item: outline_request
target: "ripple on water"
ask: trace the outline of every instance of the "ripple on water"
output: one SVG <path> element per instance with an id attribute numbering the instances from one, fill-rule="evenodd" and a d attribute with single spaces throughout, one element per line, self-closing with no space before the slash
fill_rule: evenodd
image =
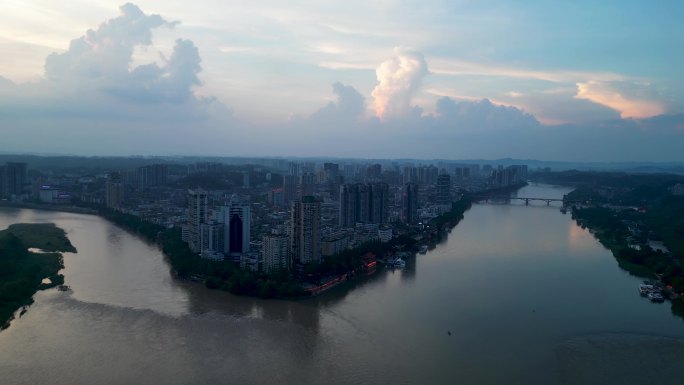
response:
<path id="1" fill-rule="evenodd" d="M 627 334 L 599 334 L 569 340 L 557 346 L 556 353 L 559 366 L 560 385 L 590 385 L 609 384 L 632 385 L 654 384 L 665 385 L 681 385 L 684 380 L 684 339 L 658 336 Z"/>

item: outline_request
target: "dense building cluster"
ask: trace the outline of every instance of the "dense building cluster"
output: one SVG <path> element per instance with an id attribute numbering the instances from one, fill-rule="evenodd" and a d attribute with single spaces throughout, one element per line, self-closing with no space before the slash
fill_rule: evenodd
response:
<path id="1" fill-rule="evenodd" d="M 233 159 L 232 162 L 167 160 L 130 167 L 110 167 L 92 172 L 73 172 L 37 171 L 34 177 L 28 178 L 26 163 L 8 163 L 0 168 L 0 192 L 5 200 L 53 204 L 98 205 L 137 216 L 145 220 L 169 227 L 181 227 L 183 239 L 192 251 L 207 259 L 232 261 L 245 268 L 264 271 L 294 270 L 372 240 L 386 242 L 451 209 L 451 203 L 465 192 L 510 186 L 527 179 L 527 165 L 498 166 L 449 162 L 419 163 L 392 161 L 367 162 L 352 160 L 341 162 L 292 161 L 281 159 Z"/>

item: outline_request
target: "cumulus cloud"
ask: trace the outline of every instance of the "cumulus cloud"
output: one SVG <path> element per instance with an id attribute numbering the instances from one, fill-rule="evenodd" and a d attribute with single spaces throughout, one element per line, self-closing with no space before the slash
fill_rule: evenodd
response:
<path id="1" fill-rule="evenodd" d="M 85 35 L 71 41 L 69 48 L 65 53 L 53 53 L 47 57 L 45 65 L 45 77 L 47 82 L 51 82 L 65 88 L 76 88 L 103 91 L 125 102 L 146 103 L 163 102 L 180 103 L 192 98 L 192 87 L 201 85 L 198 75 L 201 70 L 199 53 L 192 41 L 180 39 L 176 40 L 172 53 L 161 66 L 155 63 L 145 64 L 131 68 L 134 50 L 139 46 L 152 46 L 152 30 L 163 26 L 171 28 L 177 23 L 168 22 L 159 15 L 147 15 L 136 5 L 129 3 L 119 7 L 120 15 L 103 23 L 95 30 L 88 30 Z"/>
<path id="2" fill-rule="evenodd" d="M 589 82 L 577 83 L 577 91 L 576 98 L 589 100 L 595 103 L 603 105 L 619 112 L 623 119 L 630 118 L 634 118 L 641 119 L 663 114 L 665 110 L 664 104 L 656 100 L 657 96 L 655 92 L 650 88 L 648 84 L 641 84 L 629 82 L 610 82 L 588 81 Z"/>
<path id="3" fill-rule="evenodd" d="M 170 102 L 177 103 L 186 101 L 192 97 L 192 87 L 201 85 L 198 75 L 201 70 L 199 53 L 193 42 L 188 40 L 177 39 L 172 54 L 164 66 L 160 67 L 155 63 L 138 66 L 114 83 L 104 88 L 109 93 L 123 99 L 138 102 Z"/>
<path id="4" fill-rule="evenodd" d="M 423 77 L 429 73 L 427 64 L 423 56 L 420 52 L 408 50 L 400 48 L 395 48 L 393 57 L 380 64 L 376 71 L 376 75 L 378 83 L 372 93 L 375 103 L 375 107 L 376 115 L 381 118 L 406 115 L 411 112 L 411 98 L 420 87 Z"/>
<path id="5" fill-rule="evenodd" d="M 539 124 L 535 117 L 515 107 L 494 104 L 489 100 L 457 102 L 448 97 L 441 97 L 436 104 L 436 117 L 439 121 L 452 127 L 457 130 L 473 131 L 536 128 Z"/>
<path id="6" fill-rule="evenodd" d="M 363 115 L 366 109 L 365 99 L 354 87 L 345 85 L 339 82 L 332 84 L 333 92 L 337 98 L 336 102 L 331 102 L 314 113 L 310 118 L 314 120 L 340 120 L 345 122 L 356 119 Z"/>
<path id="7" fill-rule="evenodd" d="M 108 78 L 124 76 L 128 72 L 134 50 L 137 45 L 148 46 L 152 44 L 152 30 L 161 26 L 173 26 L 173 23 L 168 23 L 159 15 L 146 15 L 135 4 L 127 3 L 119 8 L 120 15 L 101 24 L 97 30 L 89 29 L 85 35 L 71 41 L 69 48 L 65 53 L 53 53 L 47 57 L 45 65 L 45 76 L 51 80 L 70 80 L 74 78 Z"/>
<path id="8" fill-rule="evenodd" d="M 104 22 L 97 28 L 72 41 L 67 52 L 50 54 L 46 59 L 44 79 L 31 83 L 13 84 L 0 78 L 0 126 L 9 135 L 0 148 L 30 150 L 29 145 L 40 151 L 61 151 L 79 153 L 86 151 L 110 154 L 123 153 L 196 152 L 211 151 L 218 154 L 223 150 L 222 139 L 240 124 L 232 117 L 231 110 L 215 98 L 197 96 L 193 90 L 200 85 L 201 59 L 198 49 L 191 40 L 177 39 L 172 51 L 165 57 L 160 53 L 161 61 L 133 66 L 133 52 L 140 47 L 153 47 L 153 30 L 163 27 L 173 27 L 176 23 L 168 22 L 158 15 L 146 14 L 135 5 L 130 3 L 119 7 L 120 15 Z M 190 131 L 201 131 L 203 135 L 190 135 Z"/>

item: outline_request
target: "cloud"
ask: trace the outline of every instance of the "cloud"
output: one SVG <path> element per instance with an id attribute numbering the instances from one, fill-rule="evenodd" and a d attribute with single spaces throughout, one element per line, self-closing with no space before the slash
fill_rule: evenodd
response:
<path id="1" fill-rule="evenodd" d="M 124 100 L 135 102 L 165 102 L 180 103 L 193 98 L 192 87 L 201 85 L 198 75 L 201 70 L 199 53 L 192 41 L 177 39 L 171 56 L 163 67 L 159 67 L 156 63 L 138 66 L 123 76 L 115 83 L 104 88 L 107 92 Z"/>
<path id="2" fill-rule="evenodd" d="M 120 16 L 109 20 L 101 24 L 97 30 L 89 29 L 85 35 L 71 41 L 69 48 L 66 52 L 60 54 L 54 53 L 47 57 L 45 65 L 45 77 L 50 80 L 71 80 L 75 78 L 113 78 L 125 76 L 129 69 L 134 49 L 138 45 L 148 46 L 152 44 L 152 30 L 161 26 L 173 26 L 173 23 L 168 23 L 160 15 L 146 15 L 135 4 L 127 3 L 119 8 Z"/>
<path id="3" fill-rule="evenodd" d="M 431 61 L 431 72 L 438 75 L 457 76 L 490 76 L 503 78 L 524 79 L 531 79 L 555 83 L 572 83 L 584 81 L 587 79 L 598 79 L 601 81 L 622 81 L 626 80 L 626 76 L 617 73 L 609 72 L 576 71 L 560 70 L 537 70 L 487 64 L 447 58 L 433 58 Z"/>
<path id="4" fill-rule="evenodd" d="M 147 15 L 134 4 L 125 4 L 120 9 L 120 15 L 104 22 L 97 28 L 72 41 L 67 52 L 50 54 L 45 61 L 45 77 L 33 83 L 12 84 L 0 77 L 0 126 L 7 137 L 0 149 L 78 152 L 90 151 L 103 154 L 132 153 L 198 153 L 205 152 L 220 153 L 225 150 L 223 140 L 241 125 L 232 115 L 232 110 L 213 97 L 200 97 L 195 94 L 195 88 L 201 85 L 199 75 L 202 69 L 199 51 L 192 41 L 178 38 L 167 58 L 160 54 L 160 63 L 150 63 L 133 66 L 133 54 L 137 47 L 153 47 L 152 32 L 157 28 L 174 26 L 158 15 Z M 237 137 L 231 142 L 237 145 L 241 139 Z"/>
<path id="5" fill-rule="evenodd" d="M 452 99 L 448 97 L 441 97 L 436 104 L 436 118 L 440 123 L 451 127 L 455 130 L 468 131 L 499 130 L 516 129 L 537 128 L 539 124 L 535 117 L 517 108 L 510 106 L 496 105 L 487 99 L 479 101 L 474 101 L 456 102 Z"/>
<path id="6" fill-rule="evenodd" d="M 366 110 L 365 98 L 352 86 L 347 86 L 339 82 L 332 84 L 333 92 L 337 98 L 337 102 L 331 102 L 311 115 L 311 119 L 319 121 L 341 120 L 346 122 L 351 120 L 355 120 L 364 114 Z"/>
<path id="7" fill-rule="evenodd" d="M 418 52 L 399 48 L 395 48 L 394 52 L 395 56 L 381 64 L 376 70 L 376 75 L 378 83 L 372 93 L 375 100 L 375 105 L 376 115 L 381 118 L 399 116 L 405 115 L 411 112 L 411 99 L 415 92 L 419 89 L 423 77 L 428 74 L 428 66 L 422 54 Z"/>
<path id="8" fill-rule="evenodd" d="M 608 107 L 619 112 L 623 119 L 630 118 L 642 119 L 662 114 L 666 111 L 663 103 L 653 100 L 656 96 L 653 90 L 646 84 L 641 84 L 630 82 L 610 82 L 588 81 L 589 82 L 577 83 L 577 91 L 576 98 L 581 99 L 585 99 Z"/>

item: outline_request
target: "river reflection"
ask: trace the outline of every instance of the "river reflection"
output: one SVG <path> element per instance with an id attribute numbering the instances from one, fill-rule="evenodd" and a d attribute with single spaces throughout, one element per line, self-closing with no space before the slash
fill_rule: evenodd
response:
<path id="1" fill-rule="evenodd" d="M 0 335 L 0 373 L 4 383 L 28 384 L 50 382 L 69 384 L 111 384 L 148 382 L 173 384 L 238 383 L 372 384 L 379 383 L 416 384 L 420 383 L 513 384 L 647 383 L 674 384 L 684 374 L 669 366 L 664 378 L 657 378 L 659 365 L 684 354 L 679 338 L 684 337 L 684 322 L 671 314 L 668 304 L 653 305 L 636 294 L 637 279 L 620 270 L 612 256 L 585 230 L 578 227 L 556 207 L 513 201 L 508 204 L 476 204 L 443 243 L 426 254 L 409 259 L 405 270 L 382 270 L 363 281 L 347 282 L 318 297 L 299 301 L 263 300 L 207 290 L 202 285 L 173 279 L 164 258 L 154 245 L 148 244 L 96 216 L 29 210 L 0 209 L 0 229 L 17 222 L 53 222 L 65 230 L 79 253 L 65 254 L 65 279 L 72 292 L 45 291 L 37 294 L 34 306 Z M 527 186 L 518 196 L 561 197 L 569 190 L 546 186 Z M 648 368 L 646 378 L 625 367 Z M 649 348 L 649 355 L 638 355 L 640 343 Z M 593 383 L 588 373 L 605 381 Z M 663 336 L 656 345 L 651 335 Z"/>

